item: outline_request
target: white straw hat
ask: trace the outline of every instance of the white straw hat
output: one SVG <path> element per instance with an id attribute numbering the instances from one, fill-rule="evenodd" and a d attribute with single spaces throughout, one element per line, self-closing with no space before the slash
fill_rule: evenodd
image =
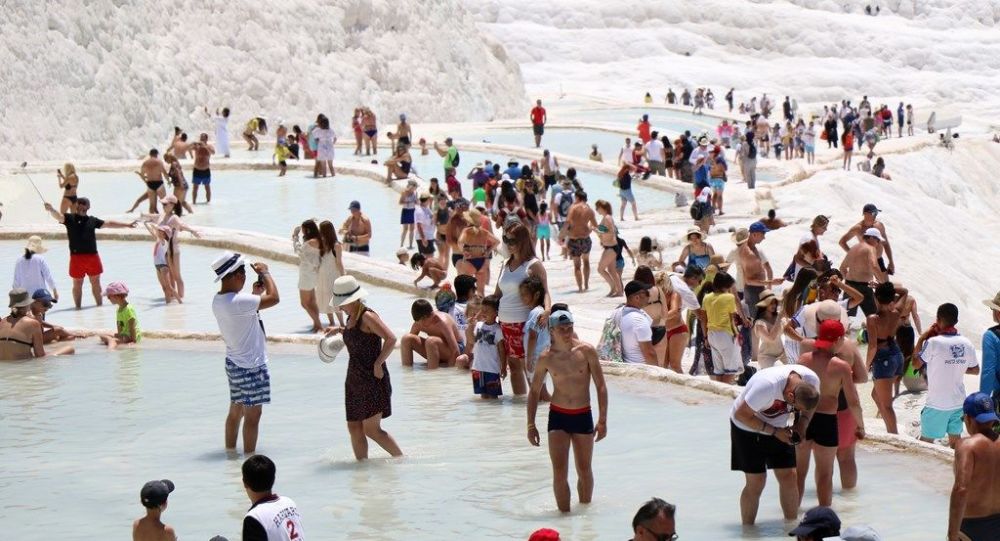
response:
<path id="1" fill-rule="evenodd" d="M 211 265 L 216 276 L 214 281 L 218 282 L 226 276 L 241 267 L 245 264 L 242 254 L 226 251 L 217 258 Z"/>
<path id="2" fill-rule="evenodd" d="M 42 245 L 42 240 L 40 236 L 36 235 L 33 235 L 28 238 L 26 249 L 34 253 L 39 254 L 47 252 L 47 248 Z"/>
<path id="3" fill-rule="evenodd" d="M 322 338 L 318 345 L 318 355 L 321 361 L 328 363 L 332 363 L 340 352 L 344 347 L 343 337 L 339 335 L 330 335 Z"/>
<path id="4" fill-rule="evenodd" d="M 333 299 L 331 300 L 330 307 L 335 308 L 366 298 L 368 293 L 358 282 L 354 276 L 346 275 L 336 279 L 333 285 Z"/>

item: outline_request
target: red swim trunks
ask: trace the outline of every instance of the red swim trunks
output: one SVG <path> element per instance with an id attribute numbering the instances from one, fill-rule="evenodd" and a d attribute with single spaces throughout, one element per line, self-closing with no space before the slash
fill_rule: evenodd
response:
<path id="1" fill-rule="evenodd" d="M 78 279 L 82 279 L 86 276 L 100 276 L 103 272 L 103 266 L 99 254 L 96 253 L 92 254 L 71 254 L 69 264 L 69 274 L 71 278 Z"/>
<path id="2" fill-rule="evenodd" d="M 506 353 L 510 357 L 525 358 L 524 343 L 524 323 L 505 323 L 501 322 L 501 330 L 503 335 Z"/>

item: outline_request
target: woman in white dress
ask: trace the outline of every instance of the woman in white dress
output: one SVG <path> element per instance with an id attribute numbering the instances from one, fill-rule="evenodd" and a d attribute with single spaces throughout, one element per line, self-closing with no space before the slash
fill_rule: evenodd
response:
<path id="1" fill-rule="evenodd" d="M 49 289 L 54 300 L 58 301 L 58 292 L 47 262 L 40 254 L 44 253 L 48 250 L 42 245 L 42 239 L 36 235 L 31 235 L 28 240 L 23 256 L 18 258 L 15 267 L 12 289 L 22 288 L 28 291 L 29 295 L 40 289 Z"/>
<path id="2" fill-rule="evenodd" d="M 292 235 L 293 247 L 300 260 L 298 285 L 300 296 L 300 303 L 312 320 L 312 332 L 318 332 L 323 328 L 319 319 L 319 310 L 315 291 L 320 267 L 320 256 L 323 246 L 318 227 L 314 220 L 306 220 L 294 230 Z"/>
<path id="3" fill-rule="evenodd" d="M 317 141 L 316 159 L 318 176 L 326 177 L 328 172 L 331 177 L 336 175 L 333 167 L 334 151 L 334 146 L 337 139 L 336 135 L 330 127 L 329 119 L 325 115 L 321 115 L 317 120 L 317 124 L 312 133 L 313 138 Z"/>
<path id="4" fill-rule="evenodd" d="M 338 240 L 334 224 L 326 219 L 319 226 L 320 238 L 322 246 L 318 276 L 315 289 L 317 302 L 320 311 L 325 311 L 330 325 L 334 325 L 334 314 L 336 314 L 337 324 L 342 327 L 344 326 L 343 313 L 330 305 L 333 298 L 333 285 L 335 280 L 345 274 L 342 255 L 342 245 Z"/>
<path id="5" fill-rule="evenodd" d="M 215 139 L 215 147 L 218 154 L 227 158 L 230 158 L 230 145 L 228 129 L 228 123 L 230 112 L 228 108 L 222 108 L 221 111 L 217 109 L 214 117 Z M 206 115 L 210 114 L 206 106 L 205 111 Z"/>

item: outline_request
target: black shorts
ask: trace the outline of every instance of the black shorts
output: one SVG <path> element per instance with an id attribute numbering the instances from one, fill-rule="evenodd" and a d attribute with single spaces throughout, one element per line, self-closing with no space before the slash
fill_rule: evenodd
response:
<path id="1" fill-rule="evenodd" d="M 759 474 L 766 473 L 766 469 L 781 469 L 794 468 L 796 464 L 796 458 L 794 446 L 782 442 L 773 436 L 743 430 L 739 428 L 731 420 L 731 471 L 742 471 L 749 474 Z"/>
<path id="2" fill-rule="evenodd" d="M 407 136 L 400 136 L 398 140 L 398 143 L 403 145 L 410 146 L 411 144 L 410 138 Z"/>
<path id="3" fill-rule="evenodd" d="M 552 174 L 554 175 L 543 175 L 543 180 L 546 187 L 547 188 L 548 188 L 555 185 L 557 179 L 556 175 Z"/>
<path id="4" fill-rule="evenodd" d="M 571 434 L 594 434 L 594 425 L 590 407 L 575 409 L 569 409 L 550 404 L 547 432 L 562 431 Z"/>
<path id="5" fill-rule="evenodd" d="M 812 440 L 815 444 L 827 447 L 837 447 L 839 444 L 839 434 L 837 416 L 836 414 L 815 413 L 812 418 L 806 432 L 806 440 Z"/>
<path id="6" fill-rule="evenodd" d="M 543 135 L 544 131 L 544 125 L 542 124 L 533 124 L 533 134 L 539 136 Z"/>
<path id="7" fill-rule="evenodd" d="M 463 259 L 463 255 L 461 254 L 453 254 L 451 255 L 452 265 L 457 268 L 457 263 Z"/>
<path id="8" fill-rule="evenodd" d="M 844 283 L 858 290 L 863 296 L 863 302 L 859 305 L 865 315 L 868 316 L 877 312 L 877 306 L 875 300 L 874 293 L 870 286 L 867 282 L 861 282 L 848 280 Z M 858 307 L 857 306 L 848 310 L 848 314 L 852 317 L 856 315 Z"/>
<path id="9" fill-rule="evenodd" d="M 429 240 L 425 242 L 419 241 L 417 243 L 418 253 L 426 255 L 430 255 L 434 254 L 435 250 L 435 240 Z"/>
<path id="10" fill-rule="evenodd" d="M 349 246 L 349 253 L 369 253 L 370 249 L 369 245 L 353 245 Z"/>

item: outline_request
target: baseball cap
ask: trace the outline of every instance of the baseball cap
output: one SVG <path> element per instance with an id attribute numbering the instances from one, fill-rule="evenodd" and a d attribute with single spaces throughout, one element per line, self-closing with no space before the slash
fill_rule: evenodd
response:
<path id="1" fill-rule="evenodd" d="M 759 221 L 752 223 L 749 229 L 749 233 L 766 233 L 770 231 L 766 225 Z"/>
<path id="2" fill-rule="evenodd" d="M 850 526 L 841 532 L 840 539 L 844 541 L 882 541 L 882 539 L 878 533 L 871 527 L 866 525 Z"/>
<path id="3" fill-rule="evenodd" d="M 872 237 L 883 243 L 884 239 L 881 233 L 877 228 L 872 227 L 867 229 L 866 229 L 863 236 L 866 237 Z"/>
<path id="4" fill-rule="evenodd" d="M 978 423 L 988 423 L 1000 421 L 1000 419 L 994 409 L 992 399 L 986 393 L 980 392 L 969 394 L 963 403 L 963 411 L 965 415 L 972 418 Z"/>
<path id="5" fill-rule="evenodd" d="M 529 541 L 560 541 L 560 535 L 558 531 L 547 528 L 541 528 L 532 533 L 528 540 Z"/>
<path id="6" fill-rule="evenodd" d="M 814 507 L 806 512 L 803 519 L 796 528 L 789 532 L 789 536 L 810 536 L 819 531 L 824 537 L 832 536 L 836 536 L 840 534 L 841 521 L 835 512 L 830 507 Z"/>
<path id="7" fill-rule="evenodd" d="M 145 507 L 150 508 L 158 507 L 167 501 L 168 495 L 174 491 L 175 486 L 172 481 L 164 479 L 165 480 L 156 480 L 147 482 L 142 488 L 140 494 L 141 502 Z"/>
<path id="8" fill-rule="evenodd" d="M 837 319 L 830 319 L 820 322 L 818 329 L 818 335 L 814 345 L 818 349 L 832 349 L 843 335 L 844 337 L 845 331 L 843 324 Z"/>
<path id="9" fill-rule="evenodd" d="M 869 204 L 864 205 L 863 210 L 864 213 L 868 213 L 877 214 L 882 211 L 880 210 L 882 209 L 878 209 L 876 205 L 872 203 L 867 203 Z"/>
<path id="10" fill-rule="evenodd" d="M 568 325 L 572 325 L 574 322 L 572 315 L 569 311 L 563 310 L 559 310 L 551 314 L 549 318 L 549 325 L 555 327 L 553 326 Z"/>
<path id="11" fill-rule="evenodd" d="M 625 291 L 625 296 L 628 297 L 633 295 L 647 290 L 648 286 L 636 280 L 632 280 L 627 283 L 624 289 Z"/>
<path id="12" fill-rule="evenodd" d="M 355 200 L 350 202 L 349 206 L 349 210 L 359 210 L 361 209 L 361 205 L 359 201 Z"/>
<path id="13" fill-rule="evenodd" d="M 41 301 L 48 307 L 57 302 L 46 289 L 38 289 L 33 292 L 32 297 L 33 300 Z"/>

